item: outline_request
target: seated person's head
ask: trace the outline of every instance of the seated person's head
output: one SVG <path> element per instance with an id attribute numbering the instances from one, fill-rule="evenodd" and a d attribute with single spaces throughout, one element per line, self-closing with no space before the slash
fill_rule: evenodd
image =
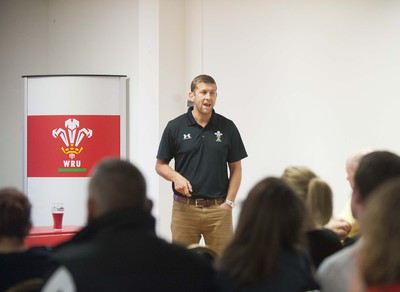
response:
<path id="1" fill-rule="evenodd" d="M 88 204 L 89 210 L 89 220 L 93 219 L 115 210 L 132 208 L 150 211 L 151 207 L 151 203 L 146 196 L 146 182 L 141 172 L 130 162 L 118 159 L 107 159 L 100 162 L 95 169 L 89 184 L 89 199 Z"/>
<path id="2" fill-rule="evenodd" d="M 316 224 L 323 226 L 329 222 L 333 212 L 333 194 L 331 188 L 325 181 L 321 179 L 310 169 L 304 166 L 290 166 L 285 169 L 282 178 L 285 181 L 304 199 L 309 212 Z"/>
<path id="3" fill-rule="evenodd" d="M 286 182 L 304 199 L 306 199 L 309 187 L 309 184 L 312 179 L 317 178 L 317 176 L 312 170 L 307 167 L 303 166 L 288 166 L 284 171 L 282 175 L 282 179 Z"/>
<path id="4" fill-rule="evenodd" d="M 400 157 L 397 155 L 388 151 L 375 151 L 370 153 L 363 156 L 360 162 L 355 175 L 355 190 L 360 194 L 362 199 L 365 200 L 373 190 L 383 183 L 387 181 L 392 178 L 400 176 Z"/>
<path id="5" fill-rule="evenodd" d="M 362 218 L 363 208 L 364 203 L 370 196 L 374 189 L 375 189 L 385 182 L 393 178 L 400 176 L 400 157 L 392 152 L 386 151 L 375 151 L 363 156 L 356 171 L 354 179 L 355 185 L 352 196 L 351 205 L 352 212 L 355 218 L 360 219 Z"/>
<path id="6" fill-rule="evenodd" d="M 243 204 L 240 215 L 236 233 L 245 236 L 249 236 L 249 241 L 253 241 L 256 246 L 260 243 L 265 244 L 271 243 L 272 245 L 279 246 L 284 249 L 294 249 L 300 241 L 306 212 L 304 203 L 291 187 L 279 178 L 269 177 L 262 180 L 252 188 Z"/>
<path id="7" fill-rule="evenodd" d="M 0 190 L 0 238 L 14 238 L 22 241 L 24 237 L 28 234 L 29 230 L 31 227 L 31 221 L 30 217 L 31 213 L 31 205 L 27 197 L 23 193 L 18 190 L 14 188 L 4 188 Z"/>
<path id="8" fill-rule="evenodd" d="M 362 157 L 373 151 L 370 149 L 361 149 L 357 151 L 348 156 L 345 167 L 347 175 L 347 179 L 352 189 L 354 189 L 355 185 L 354 180 L 354 176 L 357 168 Z"/>
<path id="9" fill-rule="evenodd" d="M 279 268 L 282 255 L 288 252 L 296 251 L 302 246 L 303 228 L 305 219 L 306 209 L 304 202 L 293 189 L 280 178 L 267 177 L 256 184 L 250 191 L 242 206 L 236 230 L 231 241 L 225 249 L 217 264 L 217 268 L 224 273 L 237 279 L 242 283 L 253 283 L 272 276 Z"/>

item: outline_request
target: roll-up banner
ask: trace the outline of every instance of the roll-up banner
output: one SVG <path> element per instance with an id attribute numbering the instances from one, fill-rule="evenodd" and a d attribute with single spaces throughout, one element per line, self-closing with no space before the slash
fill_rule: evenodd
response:
<path id="1" fill-rule="evenodd" d="M 52 226 L 51 203 L 56 202 L 64 203 L 63 225 L 85 225 L 87 214 L 86 207 L 88 182 L 93 168 L 100 160 L 110 157 L 127 158 L 127 77 L 123 75 L 51 75 L 37 76 L 23 76 L 24 88 L 24 120 L 24 190 L 32 204 L 32 218 L 34 226 Z"/>

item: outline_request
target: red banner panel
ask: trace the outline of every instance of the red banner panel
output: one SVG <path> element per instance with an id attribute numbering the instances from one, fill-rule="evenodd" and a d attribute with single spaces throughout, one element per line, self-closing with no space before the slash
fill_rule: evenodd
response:
<path id="1" fill-rule="evenodd" d="M 120 157 L 120 115 L 55 115 L 50 116 L 27 116 L 27 177 L 87 177 L 95 164 L 105 157 Z"/>

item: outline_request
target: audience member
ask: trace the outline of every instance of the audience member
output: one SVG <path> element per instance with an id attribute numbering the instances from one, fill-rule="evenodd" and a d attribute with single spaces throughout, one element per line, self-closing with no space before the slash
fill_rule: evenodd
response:
<path id="1" fill-rule="evenodd" d="M 49 256 L 49 249 L 45 247 L 38 247 L 26 249 L 24 245 L 24 238 L 28 233 L 31 227 L 31 205 L 27 197 L 21 192 L 14 188 L 4 188 L 0 190 L 0 291 L 4 291 L 9 288 L 23 281 L 36 279 L 39 286 L 43 283 L 45 277 L 51 272 L 54 267 Z"/>
<path id="2" fill-rule="evenodd" d="M 370 292 L 389 292 L 400 291 L 400 255 L 399 251 L 400 243 L 400 178 L 395 178 L 377 188 L 366 203 L 364 215 L 361 223 L 363 232 L 363 244 L 358 255 L 358 274 L 352 280 L 351 291 L 362 291 L 363 289 Z"/>
<path id="3" fill-rule="evenodd" d="M 301 246 L 302 230 L 305 218 L 306 209 L 303 201 L 282 179 L 269 177 L 264 179 L 254 186 L 243 203 L 235 234 L 217 262 L 218 280 L 221 291 L 306 291 L 318 288 L 314 278 L 311 260 Z"/>
<path id="4" fill-rule="evenodd" d="M 400 157 L 393 153 L 386 151 L 374 151 L 362 157 L 356 172 L 354 179 L 354 186 L 351 203 L 353 213 L 356 219 L 362 222 L 365 218 L 363 218 L 364 212 L 364 205 L 367 200 L 374 198 L 376 194 L 373 190 L 393 178 L 400 176 Z M 322 263 L 317 271 L 317 275 L 323 291 L 348 291 L 351 282 L 351 278 L 356 276 L 356 257 L 363 245 L 363 240 L 361 237 L 356 243 L 329 257 Z M 361 234 L 363 231 L 363 226 L 361 226 Z M 371 224 L 376 225 L 376 221 Z M 368 216 L 368 212 L 364 215 Z M 381 228 L 384 226 L 377 226 Z"/>
<path id="5" fill-rule="evenodd" d="M 54 258 L 63 265 L 46 284 L 44 291 L 64 291 L 75 287 L 77 291 L 205 291 L 215 291 L 214 271 L 211 263 L 190 251 L 185 247 L 171 244 L 157 237 L 155 233 L 155 219 L 150 215 L 151 203 L 146 196 L 146 184 L 142 173 L 133 165 L 127 161 L 115 159 L 108 159 L 103 161 L 97 166 L 89 183 L 88 210 L 88 224 L 70 241 L 56 248 Z"/>
<path id="6" fill-rule="evenodd" d="M 326 227 L 331 229 L 336 232 L 343 241 L 345 246 L 349 245 L 353 243 L 357 240 L 359 233 L 359 228 L 357 220 L 354 217 L 351 210 L 351 198 L 349 198 L 345 204 L 342 210 L 336 218 L 332 218 Z M 354 189 L 354 176 L 357 168 L 362 157 L 366 154 L 371 152 L 373 150 L 367 149 L 362 149 L 355 152 L 348 156 L 345 167 L 347 176 L 346 178 L 349 183 L 352 190 Z"/>
<path id="7" fill-rule="evenodd" d="M 331 230 L 324 227 L 329 221 L 332 216 L 333 208 L 333 198 L 332 191 L 329 185 L 315 174 L 312 170 L 307 167 L 301 166 L 292 166 L 285 169 L 282 177 L 288 184 L 292 186 L 304 201 L 305 201 L 309 215 L 306 227 L 306 233 L 308 241 L 308 248 L 316 268 L 328 256 L 336 252 L 342 248 L 341 242 L 338 236 Z"/>

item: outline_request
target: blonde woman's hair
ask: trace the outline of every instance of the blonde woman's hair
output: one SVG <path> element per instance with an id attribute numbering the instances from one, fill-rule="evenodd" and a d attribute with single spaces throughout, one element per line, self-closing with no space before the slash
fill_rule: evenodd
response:
<path id="1" fill-rule="evenodd" d="M 386 284 L 398 283 L 400 280 L 400 255 L 399 251 L 400 243 L 400 179 L 396 178 L 386 183 L 385 183 L 372 192 L 366 203 L 363 218 L 363 246 L 361 252 L 360 267 L 366 283 L 368 286 Z"/>
<path id="2" fill-rule="evenodd" d="M 288 183 L 304 200 L 306 199 L 308 191 L 309 183 L 313 178 L 317 178 L 317 175 L 310 169 L 306 167 L 300 166 L 293 166 L 285 168 L 282 178 L 282 179 Z"/>
<path id="3" fill-rule="evenodd" d="M 328 223 L 332 216 L 333 210 L 333 198 L 332 191 L 330 187 L 326 182 L 319 178 L 312 178 L 309 184 L 308 193 L 306 199 L 306 205 L 313 217 L 316 223 L 322 226 Z"/>
<path id="4" fill-rule="evenodd" d="M 281 179 L 287 182 L 305 201 L 306 205 L 312 216 L 316 224 L 323 226 L 329 221 L 332 216 L 333 210 L 333 195 L 330 186 L 316 175 L 312 170 L 304 166 L 290 166 L 285 169 Z"/>

